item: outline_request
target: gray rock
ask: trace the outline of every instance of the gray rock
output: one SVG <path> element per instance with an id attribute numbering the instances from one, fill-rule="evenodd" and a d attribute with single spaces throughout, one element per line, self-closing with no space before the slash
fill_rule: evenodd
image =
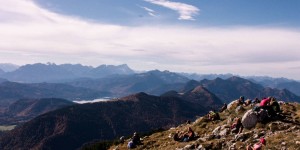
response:
<path id="1" fill-rule="evenodd" d="M 244 127 L 244 128 L 249 129 L 253 128 L 253 126 L 254 128 L 256 124 L 258 119 L 257 118 L 257 117 L 254 111 L 250 110 L 249 110 L 243 115 L 242 120 L 243 121 L 241 121 Z"/>

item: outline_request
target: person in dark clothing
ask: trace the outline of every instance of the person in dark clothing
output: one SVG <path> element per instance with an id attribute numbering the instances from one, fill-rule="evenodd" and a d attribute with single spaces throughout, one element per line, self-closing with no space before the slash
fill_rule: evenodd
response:
<path id="1" fill-rule="evenodd" d="M 213 121 L 217 120 L 221 120 L 220 119 L 219 113 L 214 111 L 215 110 L 210 110 L 212 111 L 209 111 L 208 115 L 207 115 L 209 120 Z"/>
<path id="2" fill-rule="evenodd" d="M 275 113 L 277 113 L 281 112 L 280 106 L 276 99 L 274 98 L 272 99 L 271 100 L 270 105 L 273 109 Z"/>
<path id="3" fill-rule="evenodd" d="M 188 127 L 186 134 L 185 132 L 183 136 L 183 141 L 186 142 L 193 140 L 195 136 L 195 134 L 191 127 Z"/>
<path id="4" fill-rule="evenodd" d="M 243 129 L 243 124 L 242 126 L 241 119 L 240 118 L 236 118 L 234 123 L 232 124 L 231 128 L 231 132 L 237 134 L 242 133 Z"/>
<path id="5" fill-rule="evenodd" d="M 188 127 L 186 132 L 180 132 L 178 131 L 174 134 L 173 139 L 176 141 L 183 142 L 187 142 L 193 140 L 195 138 L 195 134 L 191 127 Z"/>
<path id="6" fill-rule="evenodd" d="M 244 96 L 241 96 L 238 101 L 238 105 L 243 105 L 245 103 L 244 98 Z"/>
<path id="7" fill-rule="evenodd" d="M 141 144 L 140 137 L 137 133 L 138 132 L 134 132 L 134 134 L 132 138 L 132 141 L 134 145 L 140 145 Z"/>
<path id="8" fill-rule="evenodd" d="M 225 102 L 224 104 L 220 110 L 220 112 L 222 112 L 227 109 L 227 104 Z"/>
<path id="9" fill-rule="evenodd" d="M 260 103 L 260 100 L 256 97 L 253 101 L 252 103 L 255 104 Z"/>
<path id="10" fill-rule="evenodd" d="M 180 134 L 183 134 L 179 131 L 177 131 L 173 136 L 174 141 L 180 141 L 178 142 L 182 141 L 182 135 Z"/>

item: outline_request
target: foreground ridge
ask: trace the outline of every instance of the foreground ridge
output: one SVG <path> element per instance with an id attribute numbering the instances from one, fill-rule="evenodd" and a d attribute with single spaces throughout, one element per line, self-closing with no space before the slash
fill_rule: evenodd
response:
<path id="1" fill-rule="evenodd" d="M 148 136 L 141 137 L 143 143 L 135 148 L 139 150 L 146 149 L 156 149 L 197 150 L 201 150 L 214 149 L 212 150 L 228 149 L 232 150 L 239 149 L 246 149 L 247 145 L 252 145 L 259 142 L 261 138 L 265 138 L 266 142 L 262 149 L 277 149 L 284 150 L 282 149 L 294 150 L 298 149 L 300 145 L 300 103 L 281 103 L 280 106 L 282 111 L 281 115 L 284 117 L 280 119 L 273 119 L 268 121 L 258 122 L 255 127 L 248 129 L 244 128 L 243 132 L 238 134 L 230 133 L 230 128 L 236 117 L 241 118 L 246 112 L 251 110 L 255 107 L 254 105 L 242 106 L 237 106 L 237 100 L 228 105 L 228 109 L 220 113 L 220 120 L 210 121 L 207 116 L 200 117 L 193 122 L 182 124 L 164 131 L 155 133 Z M 197 136 L 196 139 L 186 142 L 180 142 L 173 140 L 173 135 L 179 131 L 185 131 L 188 127 L 192 128 Z M 128 139 L 120 144 L 111 146 L 109 150 L 118 150 L 127 149 L 127 143 L 132 139 Z"/>

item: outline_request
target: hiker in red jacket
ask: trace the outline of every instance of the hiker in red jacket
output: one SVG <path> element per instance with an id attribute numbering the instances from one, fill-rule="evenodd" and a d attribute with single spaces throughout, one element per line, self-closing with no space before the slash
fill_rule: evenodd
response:
<path id="1" fill-rule="evenodd" d="M 260 103 L 260 104 L 261 109 L 262 107 L 269 106 L 271 99 L 270 97 L 263 99 Z"/>

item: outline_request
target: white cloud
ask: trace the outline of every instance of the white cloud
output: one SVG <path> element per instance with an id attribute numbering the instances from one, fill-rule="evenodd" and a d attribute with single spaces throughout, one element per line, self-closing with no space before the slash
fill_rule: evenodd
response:
<path id="1" fill-rule="evenodd" d="M 156 17 L 155 12 L 154 10 L 147 7 L 141 6 L 140 7 L 147 11 L 150 16 Z"/>
<path id="2" fill-rule="evenodd" d="M 187 4 L 179 2 L 174 2 L 167 0 L 145 0 L 146 2 L 150 2 L 150 3 L 162 6 L 173 10 L 178 12 L 180 16 L 179 17 L 178 19 L 181 20 L 196 20 L 193 17 L 193 16 L 198 14 L 199 10 L 198 8 L 192 5 Z"/>
<path id="3" fill-rule="evenodd" d="M 112 64 L 119 64 L 126 63 L 135 69 L 143 70 L 156 69 L 191 72 L 206 73 L 233 73 L 251 75 L 264 75 L 281 76 L 299 79 L 300 70 L 291 68 L 299 67 L 300 61 L 300 31 L 296 29 L 252 27 L 213 28 L 168 25 L 146 26 L 126 26 L 105 24 L 101 23 L 91 22 L 76 18 L 53 13 L 38 6 L 32 1 L 8 0 L 0 0 L 0 33 L 1 37 L 0 42 L 0 57 L 1 63 L 14 63 L 18 64 L 42 62 L 69 63 L 82 63 L 87 65 Z"/>

